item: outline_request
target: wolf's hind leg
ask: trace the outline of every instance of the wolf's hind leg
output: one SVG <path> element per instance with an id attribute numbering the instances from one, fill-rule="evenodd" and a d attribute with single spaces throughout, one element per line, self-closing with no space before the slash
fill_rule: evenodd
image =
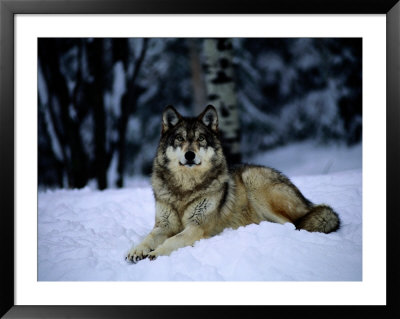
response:
<path id="1" fill-rule="evenodd" d="M 340 228 L 340 220 L 337 214 L 330 206 L 324 205 L 315 205 L 305 198 L 298 188 L 285 176 L 274 170 L 267 168 L 255 167 L 244 171 L 242 175 L 246 184 L 249 200 L 259 216 L 267 220 L 280 223 L 290 222 L 294 224 L 297 229 L 303 229 L 312 232 L 318 232 L 329 233 Z"/>
<path id="2" fill-rule="evenodd" d="M 265 167 L 251 167 L 243 171 L 242 176 L 246 189 L 248 200 L 260 219 L 280 223 L 293 222 L 308 213 L 312 204 L 304 197 L 298 189 L 287 177 L 272 169 Z"/>

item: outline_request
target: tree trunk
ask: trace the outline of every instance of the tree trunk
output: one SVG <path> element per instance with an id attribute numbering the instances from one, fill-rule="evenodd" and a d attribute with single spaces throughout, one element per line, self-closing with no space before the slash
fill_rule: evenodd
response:
<path id="1" fill-rule="evenodd" d="M 208 104 L 214 105 L 217 110 L 219 118 L 219 129 L 221 133 L 221 138 L 225 155 L 229 166 L 239 164 L 241 160 L 240 145 L 240 124 L 238 114 L 237 100 L 234 80 L 233 51 L 231 39 L 204 39 L 203 46 L 205 62 L 204 68 L 205 72 L 207 98 Z"/>
<path id="2" fill-rule="evenodd" d="M 107 188 L 107 181 L 106 150 L 106 133 L 105 110 L 104 100 L 103 95 L 105 91 L 105 71 L 103 57 L 105 53 L 104 50 L 104 40 L 100 38 L 95 38 L 93 41 L 93 50 L 97 53 L 93 55 L 94 73 L 94 101 L 93 110 L 94 124 L 95 160 L 94 166 L 98 189 L 102 190 Z"/>
<path id="3" fill-rule="evenodd" d="M 44 109 L 49 107 L 47 105 L 43 105 L 41 101 L 40 96 L 38 96 L 38 153 L 42 156 L 46 158 L 45 163 L 48 165 L 43 165 L 43 161 L 38 161 L 38 181 L 39 185 L 41 184 L 56 185 L 60 188 L 64 187 L 63 186 L 63 174 L 64 170 L 63 159 L 63 154 L 56 154 L 53 147 L 51 134 L 49 132 L 48 123 L 47 123 Z"/>
<path id="4" fill-rule="evenodd" d="M 60 71 L 59 66 L 60 51 L 57 45 L 57 39 L 41 39 L 39 50 L 39 56 L 49 93 L 49 108 L 54 127 L 65 156 L 65 167 L 67 167 L 68 185 L 72 188 L 82 188 L 88 183 L 88 160 L 83 148 L 81 137 L 79 131 L 80 122 L 70 116 L 72 100 L 68 90 L 67 80 Z"/>
<path id="5" fill-rule="evenodd" d="M 188 41 L 190 58 L 191 74 L 193 90 L 193 94 L 194 112 L 197 115 L 201 113 L 206 105 L 207 101 L 206 96 L 206 91 L 204 77 L 204 73 L 202 69 L 201 61 L 199 52 L 200 44 L 197 39 L 189 39 Z"/>
<path id="6" fill-rule="evenodd" d="M 142 48 L 139 57 L 136 59 L 132 76 L 126 79 L 126 90 L 125 94 L 121 97 L 121 115 L 119 121 L 118 131 L 119 135 L 119 139 L 117 147 L 118 151 L 118 162 L 117 166 L 118 178 L 116 183 L 119 188 L 123 187 L 124 181 L 125 166 L 126 138 L 126 134 L 129 117 L 134 111 L 136 108 L 137 99 L 141 93 L 139 89 L 136 84 L 137 78 L 147 51 L 148 40 L 146 37 L 143 41 Z M 126 46 L 124 46 L 128 55 L 128 39 L 125 39 L 126 43 Z M 126 70 L 129 65 L 125 65 Z"/>

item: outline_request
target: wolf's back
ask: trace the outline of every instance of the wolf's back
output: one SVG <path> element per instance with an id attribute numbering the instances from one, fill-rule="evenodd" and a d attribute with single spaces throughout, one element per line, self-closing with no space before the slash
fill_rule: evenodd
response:
<path id="1" fill-rule="evenodd" d="M 314 232 L 318 232 L 329 233 L 338 230 L 340 226 L 340 220 L 337 214 L 330 206 L 324 205 L 313 205 L 308 213 L 295 222 L 296 229 L 304 229 L 308 231 Z"/>

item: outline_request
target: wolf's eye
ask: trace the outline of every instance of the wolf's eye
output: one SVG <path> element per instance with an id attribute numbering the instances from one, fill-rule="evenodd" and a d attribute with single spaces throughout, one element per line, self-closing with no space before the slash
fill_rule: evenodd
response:
<path id="1" fill-rule="evenodd" d="M 177 140 L 180 142 L 184 141 L 183 137 L 181 135 L 177 135 L 176 137 L 176 141 Z"/>
<path id="2" fill-rule="evenodd" d="M 201 135 L 198 137 L 198 141 L 202 141 L 206 138 L 202 135 Z"/>

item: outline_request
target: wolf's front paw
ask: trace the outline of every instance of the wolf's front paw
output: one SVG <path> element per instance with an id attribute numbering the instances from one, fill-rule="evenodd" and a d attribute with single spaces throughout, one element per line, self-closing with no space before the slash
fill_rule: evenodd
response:
<path id="1" fill-rule="evenodd" d="M 149 252 L 147 257 L 151 260 L 155 260 L 157 257 L 162 256 L 166 256 L 170 255 L 171 252 L 172 251 L 164 247 L 158 247 L 158 248 L 150 252 Z"/>
<path id="2" fill-rule="evenodd" d="M 159 255 L 156 251 L 153 251 L 148 254 L 148 258 L 151 260 L 155 260 Z"/>
<path id="3" fill-rule="evenodd" d="M 141 260 L 147 257 L 149 253 L 152 250 L 148 246 L 143 244 L 139 244 L 139 245 L 131 249 L 131 250 L 127 255 L 125 259 L 130 262 L 136 263 Z"/>

